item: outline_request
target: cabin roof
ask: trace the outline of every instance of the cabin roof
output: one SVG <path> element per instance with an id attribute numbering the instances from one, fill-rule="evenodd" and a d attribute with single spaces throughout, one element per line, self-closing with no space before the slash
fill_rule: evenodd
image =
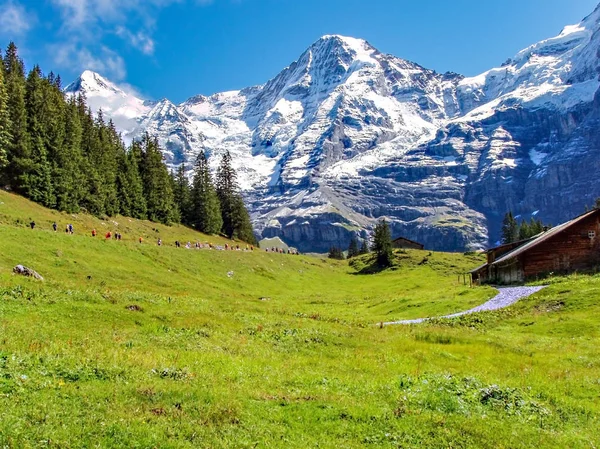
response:
<path id="1" fill-rule="evenodd" d="M 400 236 L 400 237 L 395 238 L 392 242 L 396 242 L 400 240 L 403 240 L 420 246 L 424 246 L 424 245 L 420 243 L 409 239 L 405 237 Z"/>
<path id="2" fill-rule="evenodd" d="M 569 221 L 557 226 L 537 235 L 535 237 L 514 249 L 492 263 L 489 265 L 496 265 L 505 262 L 518 256 L 524 253 L 538 245 L 548 240 L 554 236 L 567 229 L 571 226 L 597 213 L 600 213 L 600 209 L 595 209 L 585 213 Z"/>

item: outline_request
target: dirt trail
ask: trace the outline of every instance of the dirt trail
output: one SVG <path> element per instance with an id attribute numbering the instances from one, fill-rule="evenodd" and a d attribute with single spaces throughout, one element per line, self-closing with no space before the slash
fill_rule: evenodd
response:
<path id="1" fill-rule="evenodd" d="M 439 317 L 419 318 L 421 319 L 403 320 L 384 323 L 384 325 L 415 324 L 421 323 L 436 318 L 452 318 L 483 311 L 489 311 L 501 309 L 509 306 L 515 303 L 521 299 L 532 295 L 542 290 L 546 286 L 540 286 L 536 287 L 519 287 L 499 288 L 499 294 L 487 302 L 479 306 L 469 310 Z"/>

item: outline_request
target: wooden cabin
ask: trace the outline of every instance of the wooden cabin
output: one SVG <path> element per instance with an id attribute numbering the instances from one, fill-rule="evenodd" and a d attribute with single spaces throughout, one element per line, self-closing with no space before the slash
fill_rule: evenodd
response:
<path id="1" fill-rule="evenodd" d="M 488 262 L 470 272 L 474 282 L 479 283 L 485 282 L 505 284 L 518 283 L 553 273 L 560 274 L 566 274 L 577 271 L 586 272 L 594 271 L 600 268 L 600 209 L 595 209 L 579 216 L 572 220 L 550 229 L 530 239 L 493 248 L 487 251 Z"/>
<path id="2" fill-rule="evenodd" d="M 400 249 L 412 249 L 423 250 L 425 246 L 419 243 L 403 237 L 400 237 L 392 241 L 393 248 Z"/>

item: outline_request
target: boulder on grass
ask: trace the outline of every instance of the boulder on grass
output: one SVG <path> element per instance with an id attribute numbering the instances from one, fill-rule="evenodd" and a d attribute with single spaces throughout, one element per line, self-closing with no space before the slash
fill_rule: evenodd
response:
<path id="1" fill-rule="evenodd" d="M 17 265 L 17 266 L 13 268 L 13 273 L 24 276 L 31 277 L 35 278 L 35 279 L 43 281 L 44 280 L 42 276 L 35 271 L 29 268 L 22 265 Z"/>

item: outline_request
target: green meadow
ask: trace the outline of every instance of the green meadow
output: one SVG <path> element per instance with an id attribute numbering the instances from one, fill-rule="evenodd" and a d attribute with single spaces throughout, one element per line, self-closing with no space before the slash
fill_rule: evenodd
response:
<path id="1" fill-rule="evenodd" d="M 600 276 L 576 275 L 548 280 L 549 287 L 505 310 L 418 325 L 379 327 L 379 322 L 442 315 L 474 307 L 496 295 L 492 287 L 469 288 L 457 276 L 482 263 L 483 256 L 416 251 L 396 252 L 394 268 L 373 273 L 370 255 L 349 263 L 313 257 L 239 251 L 194 250 L 173 247 L 175 240 L 225 245 L 226 239 L 199 234 L 182 226 L 169 227 L 122 217 L 101 220 L 83 214 L 69 215 L 47 210 L 10 193 L 0 192 L 0 448 L 105 448 L 331 448 L 378 447 L 401 448 L 600 448 Z M 20 263 L 44 275 L 44 282 L 12 275 L 12 268 Z M 123 234 L 122 242 L 103 238 L 108 230 Z M 75 235 L 63 232 L 67 223 L 73 223 Z"/>

